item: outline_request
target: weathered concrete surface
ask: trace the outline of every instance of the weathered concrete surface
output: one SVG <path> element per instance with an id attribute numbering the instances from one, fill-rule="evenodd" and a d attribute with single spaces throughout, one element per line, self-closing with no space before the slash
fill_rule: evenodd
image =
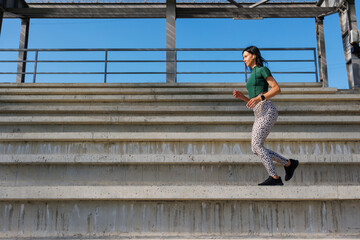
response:
<path id="1" fill-rule="evenodd" d="M 106 115 L 86 116 L 27 116 L 21 115 L 19 116 L 4 116 L 0 118 L 0 124 L 5 125 L 25 124 L 30 125 L 39 124 L 46 125 L 63 124 L 80 125 L 88 124 L 101 125 L 111 124 L 134 125 L 138 124 L 155 125 L 162 124 L 167 125 L 171 124 L 176 125 L 199 124 L 212 125 L 222 125 L 226 124 L 235 125 L 252 125 L 254 121 L 254 116 L 112 116 Z M 322 125 L 345 124 L 349 125 L 356 124 L 356 125 L 360 124 L 360 116 L 333 116 L 330 118 L 325 118 L 321 116 L 280 116 L 275 125 L 298 125 L 296 124 L 307 125 L 311 124 L 318 125 Z"/>
<path id="2" fill-rule="evenodd" d="M 207 114 L 213 116 L 226 116 L 231 115 L 240 116 L 253 116 L 252 110 L 247 108 L 245 104 L 238 102 L 220 102 L 216 101 L 208 102 L 192 102 L 184 103 L 180 101 L 174 102 L 148 102 L 116 103 L 106 103 L 98 102 L 88 103 L 84 102 L 62 103 L 55 102 L 51 103 L 44 102 L 40 103 L 22 103 L 0 102 L 0 111 L 4 114 L 57 114 L 76 115 L 80 113 L 85 114 L 114 114 L 111 116 L 138 115 L 142 116 L 153 115 L 172 115 L 174 114 L 184 116 L 192 115 L 194 116 Z M 319 102 L 315 101 L 301 102 L 291 102 L 291 105 L 287 102 L 278 102 L 274 101 L 281 116 L 291 115 L 296 116 L 310 116 L 323 115 L 328 116 L 357 115 L 360 110 L 360 101 L 333 101 Z"/>
<path id="3" fill-rule="evenodd" d="M 124 95 L 120 94 L 116 95 L 44 95 L 26 95 L 22 96 L 12 95 L 0 95 L 0 102 L 14 102 L 18 103 L 22 102 L 26 103 L 31 102 L 81 102 L 146 102 L 153 101 L 162 102 L 160 101 L 168 102 L 179 101 L 183 102 L 200 101 L 204 102 L 209 101 L 228 101 L 233 102 L 235 101 L 240 102 L 234 98 L 231 91 L 227 94 L 220 95 L 202 95 L 198 94 L 194 95 L 187 95 L 185 96 L 181 94 L 175 95 Z M 360 101 L 360 95 L 321 94 L 320 98 L 318 94 L 314 94 L 298 95 L 290 94 L 288 95 L 282 95 L 276 96 L 273 100 L 278 102 L 283 101 L 303 102 L 316 101 L 324 102 L 329 101 Z"/>
<path id="4" fill-rule="evenodd" d="M 247 94 L 247 90 L 244 85 L 239 86 L 235 84 L 234 86 L 225 88 L 221 86 L 217 88 L 206 88 L 202 87 L 192 88 L 170 88 L 166 87 L 160 88 L 143 88 L 139 87 L 137 88 L 107 87 L 85 88 L 38 88 L 40 87 L 32 88 L 27 87 L 7 88 L 0 88 L 0 95 L 7 95 L 11 94 L 16 95 L 37 95 L 35 94 L 44 95 L 87 95 L 85 94 L 94 95 L 112 95 L 116 94 L 133 95 L 143 94 L 148 95 L 159 94 L 163 95 L 182 94 L 202 94 L 200 95 L 209 94 L 231 94 L 234 88 L 238 88 L 242 91 Z M 280 90 L 284 94 L 296 94 L 300 92 L 303 94 L 323 94 L 336 93 L 338 88 L 299 88 L 301 87 L 293 88 L 285 87 Z"/>
<path id="5" fill-rule="evenodd" d="M 24 186 L 0 187 L 0 198 L 2 201 L 11 200 L 21 201 L 32 200 L 40 200 L 44 201 L 51 200 L 255 200 L 263 200 L 267 201 L 276 200 L 340 200 L 347 200 L 360 199 L 360 186 L 289 186 L 285 188 L 281 186 L 220 186 L 216 185 L 212 186 L 195 185 L 195 186 L 154 185 L 150 186 L 143 185 L 141 186 Z"/>
<path id="6" fill-rule="evenodd" d="M 216 85 L 219 87 L 208 85 L 203 86 L 194 84 L 190 85 L 181 85 L 177 84 L 178 87 L 162 85 L 146 87 L 142 86 L 116 85 L 112 87 L 109 85 L 97 85 L 90 85 L 86 88 L 78 88 L 79 86 L 73 85 L 73 87 L 64 85 L 52 85 L 46 85 L 42 86 L 30 85 L 30 87 L 25 85 L 12 85 L 0 84 L 0 102 L 15 102 L 19 103 L 38 102 L 101 102 L 155 102 L 176 102 L 180 101 L 184 103 L 195 101 L 206 102 L 212 101 L 225 102 L 240 102 L 232 97 L 232 90 L 239 89 L 246 94 L 247 92 L 243 84 Z M 337 94 L 337 88 L 330 88 L 308 87 L 312 84 L 307 85 L 295 84 L 292 85 L 285 83 L 281 94 L 272 99 L 278 102 L 286 101 L 301 102 L 308 102 L 315 101 L 319 102 L 332 101 L 356 101 L 360 100 L 358 94 Z"/>
<path id="7" fill-rule="evenodd" d="M 58 142 L 71 141 L 78 142 L 109 141 L 111 142 L 126 141 L 145 142 L 150 141 L 161 141 L 176 142 L 180 141 L 207 142 L 219 142 L 223 141 L 228 142 L 251 141 L 251 132 L 237 132 L 229 134 L 228 132 L 213 132 L 209 133 L 203 132 L 40 132 L 8 133 L 0 133 L 0 141 L 4 142 L 11 141 L 39 141 L 46 142 L 53 141 Z M 268 142 L 273 141 L 297 141 L 316 142 L 320 141 L 324 142 L 331 141 L 358 141 L 360 138 L 359 132 L 271 132 L 267 139 Z"/>
<path id="8" fill-rule="evenodd" d="M 244 83 L 149 83 L 105 83 L 107 84 L 99 83 L 37 83 L 0 83 L 0 88 L 71 88 L 110 88 L 108 89 L 115 88 L 213 88 L 236 87 L 240 87 L 245 88 L 246 84 Z M 322 88 L 322 83 L 310 82 L 289 82 L 285 83 L 278 83 L 283 88 Z"/>
<path id="9" fill-rule="evenodd" d="M 282 239 L 297 238 L 330 239 L 349 238 L 360 239 L 359 227 L 360 217 L 360 143 L 360 93 L 355 91 L 338 91 L 313 83 L 289 83 L 282 85 L 283 94 L 273 99 L 280 113 L 279 120 L 265 146 L 287 157 L 299 159 L 301 163 L 292 180 L 281 187 L 258 187 L 257 183 L 262 181 L 268 176 L 258 158 L 251 153 L 250 136 L 253 114 L 243 103 L 232 98 L 232 89 L 246 89 L 244 84 L 221 84 L 0 84 L 0 239 L 13 238 L 115 239 L 131 238 L 154 239 L 196 239 L 201 238 L 216 239 Z M 285 174 L 282 166 L 275 166 L 281 176 Z"/>
<path id="10" fill-rule="evenodd" d="M 0 153 L 5 154 L 105 154 L 116 154 L 120 155 L 133 154 L 177 154 L 175 155 L 188 154 L 194 155 L 201 154 L 248 154 L 252 154 L 250 141 L 238 142 L 194 142 L 190 141 L 186 142 L 141 142 L 125 141 L 123 142 L 0 142 Z M 264 143 L 266 147 L 282 153 L 285 155 L 300 154 L 307 156 L 329 154 L 339 155 L 360 154 L 360 145 L 358 141 L 347 142 L 337 141 L 328 141 L 324 142 L 318 141 L 305 142 L 291 141 L 271 141 Z"/>
<path id="11" fill-rule="evenodd" d="M 42 202 L 36 201 L 12 202 L 4 201 L 0 203 L 0 219 L 1 237 L 30 237 L 34 238 L 43 237 L 50 239 L 54 237 L 74 238 L 113 237 L 117 239 L 137 237 L 147 239 L 168 239 L 178 238 L 182 239 L 207 238 L 239 238 L 266 239 L 279 238 L 283 239 L 300 238 L 324 239 L 335 238 L 352 238 L 359 239 L 360 205 L 359 200 L 330 201 L 260 201 L 246 200 L 244 201 L 64 201 L 56 201 Z"/>
<path id="12" fill-rule="evenodd" d="M 53 141 L 48 136 L 52 133 L 52 138 L 59 137 L 59 141 L 67 141 L 66 138 L 70 141 L 79 141 L 73 135 L 79 134 L 79 137 L 83 137 L 84 143 L 93 137 L 95 141 L 101 141 L 101 139 L 108 138 L 113 141 L 132 141 L 125 136 L 130 136 L 139 141 L 168 141 L 172 142 L 177 139 L 180 141 L 208 141 L 217 138 L 214 142 L 229 141 L 244 141 L 246 134 L 251 133 L 252 128 L 252 124 L 170 124 L 133 124 L 129 123 L 125 124 L 101 124 L 97 125 L 91 124 L 26 124 L 8 124 L 0 125 L 2 134 L 6 134 L 0 141 L 4 141 L 8 136 L 8 140 L 23 141 L 33 140 L 27 135 L 34 133 L 33 137 L 39 141 Z M 294 134 L 299 133 L 300 141 L 305 141 L 306 137 L 310 138 L 316 133 L 320 132 L 319 141 L 323 141 L 328 137 L 322 133 L 327 133 L 333 136 L 330 140 L 333 141 L 345 140 L 339 133 L 350 133 L 346 140 L 353 141 L 352 133 L 356 132 L 360 132 L 360 124 L 343 124 L 339 123 L 333 124 L 307 124 L 295 123 L 293 124 L 279 124 L 273 127 L 269 140 L 272 141 L 294 141 Z M 134 133 L 140 132 L 144 134 L 142 139 Z M 37 134 L 43 135 L 43 140 L 35 135 Z M 188 133 L 188 138 L 183 137 L 184 133 Z M 189 138 L 200 133 L 198 137 Z M 89 138 L 89 133 L 94 135 Z M 313 129 L 313 133 L 307 133 Z M 231 136 L 226 139 L 226 135 Z M 208 135 L 204 136 L 206 132 Z"/>
<path id="13" fill-rule="evenodd" d="M 156 154 L 152 153 L 146 154 L 116 154 L 112 153 L 104 154 L 89 153 L 75 154 L 70 153 L 56 154 L 31 154 L 2 154 L 0 160 L 0 164 L 64 164 L 68 165 L 75 164 L 100 164 L 104 165 L 109 164 L 168 164 L 172 165 L 177 164 L 256 164 L 256 163 L 260 164 L 261 162 L 257 156 L 253 154 L 249 155 L 249 154 L 236 153 L 232 154 L 182 154 Z M 301 159 L 301 164 L 360 164 L 360 154 L 344 154 L 338 153 L 336 154 L 321 154 L 317 155 L 303 154 L 290 154 L 295 159 Z"/>
<path id="14" fill-rule="evenodd" d="M 167 185 L 178 186 L 182 185 L 197 186 L 256 186 L 266 178 L 267 174 L 260 160 L 256 159 L 256 163 L 247 163 L 223 164 L 206 162 L 194 164 L 194 163 L 161 164 L 148 163 L 126 164 L 117 162 L 110 164 L 72 163 L 55 164 L 51 163 L 37 164 L 25 164 L 15 163 L 8 165 L 2 164 L 0 167 L 0 186 L 4 187 L 21 186 L 93 186 L 138 186 Z M 292 180 L 288 182 L 283 183 L 287 186 L 321 186 L 325 185 L 334 186 L 360 186 L 360 163 L 332 163 L 306 163 L 301 162 L 301 165 Z M 286 175 L 284 169 L 281 165 L 275 165 L 277 172 L 282 178 Z M 204 156 L 203 161 L 207 160 Z"/>

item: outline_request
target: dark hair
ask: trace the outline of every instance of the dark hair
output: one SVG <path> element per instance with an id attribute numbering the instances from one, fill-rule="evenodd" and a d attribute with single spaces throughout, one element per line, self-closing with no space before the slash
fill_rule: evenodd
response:
<path id="1" fill-rule="evenodd" d="M 245 51 L 250 53 L 251 54 L 257 55 L 256 56 L 256 66 L 260 67 L 264 67 L 262 66 L 267 65 L 267 61 L 262 57 L 259 49 L 255 46 L 250 46 L 246 48 L 245 48 L 242 53 L 246 52 Z"/>

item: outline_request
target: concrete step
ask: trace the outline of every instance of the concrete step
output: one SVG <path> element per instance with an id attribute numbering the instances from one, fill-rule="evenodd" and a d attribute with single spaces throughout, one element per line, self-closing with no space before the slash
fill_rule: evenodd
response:
<path id="1" fill-rule="evenodd" d="M 281 187 L 260 187 L 256 185 L 268 175 L 258 157 L 252 154 L 250 142 L 253 112 L 245 107 L 244 103 L 232 98 L 232 89 L 245 89 L 245 84 L 163 84 L 0 84 L 0 189 L 0 239 L 79 239 L 268 239 L 336 239 L 347 238 L 359 239 L 360 205 L 360 161 L 359 134 L 360 93 L 321 88 L 321 83 L 308 83 L 280 84 L 283 94 L 273 99 L 280 113 L 278 121 L 265 145 L 286 157 L 298 158 L 301 162 L 292 180 Z M 283 166 L 275 165 L 282 179 L 284 175 Z"/>
<path id="2" fill-rule="evenodd" d="M 205 240 L 234 240 L 234 237 L 230 237 L 228 236 L 224 237 L 218 236 L 216 237 L 212 236 L 204 237 L 204 236 L 205 235 L 196 237 L 192 236 L 187 236 L 189 237 L 181 236 L 172 237 L 168 236 L 167 237 L 161 236 L 162 240 L 171 240 L 175 239 L 180 240 L 200 240 L 198 239 Z M 359 238 L 353 236 L 345 237 L 344 236 L 340 237 L 332 236 L 334 237 L 329 237 L 319 236 L 316 238 L 301 238 L 297 237 L 287 236 L 286 239 L 303 240 L 320 240 L 318 239 L 325 240 L 345 240 L 349 239 L 358 240 Z M 125 237 L 123 236 L 121 237 L 97 237 L 93 238 L 81 237 L 82 240 L 112 240 L 129 239 L 133 239 L 133 238 L 129 236 Z M 244 237 L 241 237 L 241 240 L 255 240 L 253 239 L 262 240 L 269 240 L 269 237 L 260 236 L 256 236 L 256 238 L 252 237 L 248 238 Z M 157 238 L 154 236 L 148 236 L 146 237 L 142 236 L 140 237 L 136 237 L 137 240 L 146 240 L 154 238 Z M 278 237 L 277 238 L 271 237 L 271 240 L 284 240 L 284 238 Z M 26 240 L 28 239 L 30 240 L 34 239 L 30 237 L 28 238 L 20 238 Z M 1 236 L 0 239 L 2 239 Z"/>
<path id="3" fill-rule="evenodd" d="M 180 101 L 183 102 L 207 102 L 211 101 L 224 102 L 241 102 L 241 100 L 235 99 L 230 92 L 229 94 L 209 95 L 179 95 L 127 95 L 0 95 L 0 102 L 21 102 L 25 103 L 30 102 L 81 102 L 176 102 Z M 339 101 L 360 101 L 360 94 L 308 94 L 304 95 L 282 94 L 271 99 L 277 102 L 309 102 L 314 101 L 318 102 Z"/>
<path id="4" fill-rule="evenodd" d="M 1 133 L 24 133 L 28 134 L 33 133 L 52 133 L 56 134 L 60 132 L 65 133 L 90 133 L 88 132 L 97 133 L 143 133 L 146 135 L 156 132 L 160 134 L 173 133 L 173 132 L 180 133 L 221 133 L 231 135 L 235 132 L 238 133 L 251 133 L 252 129 L 252 124 L 246 124 L 223 125 L 219 124 L 191 124 L 187 125 L 181 124 L 174 124 L 170 125 L 158 124 L 147 125 L 141 124 L 111 124 L 105 125 L 83 124 L 79 125 L 75 124 L 31 124 L 20 124 L 14 125 L 9 123 L 0 126 Z M 328 132 L 333 133 L 337 133 L 360 132 L 360 125 L 329 124 L 325 125 L 314 125 L 292 124 L 287 124 L 283 125 L 279 124 L 274 126 L 271 131 L 273 134 L 282 133 L 292 133 L 296 132 L 307 133 L 309 132 L 324 133 Z M 198 139 L 197 141 L 203 141 Z"/>
<path id="5" fill-rule="evenodd" d="M 246 83 L 105 83 L 107 84 L 101 83 L 0 83 L 0 88 L 63 88 L 69 88 L 67 89 L 76 88 L 222 88 L 226 87 L 230 88 L 237 87 L 241 88 L 245 88 Z M 322 88 L 322 83 L 310 82 L 279 82 L 280 87 L 287 88 Z"/>
<path id="6" fill-rule="evenodd" d="M 229 134 L 228 132 L 155 132 L 29 132 L 31 133 L 26 132 L 22 133 L 0 133 L 0 142 L 17 141 L 54 142 L 63 142 L 67 141 L 72 142 L 105 142 L 131 141 L 142 142 L 154 141 L 167 142 L 180 142 L 184 141 L 191 142 L 234 142 L 251 141 L 251 132 L 237 132 Z M 359 141 L 360 136 L 359 132 L 271 132 L 266 142 L 277 141 L 327 142 L 336 141 Z"/>
<path id="7" fill-rule="evenodd" d="M 24 124 L 28 125 L 39 124 L 43 125 L 50 124 L 62 124 L 60 125 L 69 124 L 81 124 L 104 125 L 109 124 L 134 125 L 138 124 L 153 125 L 169 125 L 173 124 L 182 125 L 194 124 L 209 125 L 207 124 L 216 125 L 224 125 L 229 124 L 244 125 L 252 125 L 254 122 L 254 116 L 173 116 L 120 116 L 98 115 L 88 115 L 66 116 L 62 115 L 54 116 L 38 116 L 34 115 L 30 116 L 24 115 L 8 116 L 4 115 L 0 117 L 0 125 L 11 125 Z M 279 125 L 297 124 L 306 125 L 338 125 L 342 124 L 353 125 L 360 124 L 360 116 L 328 116 L 325 115 L 321 116 L 279 116 L 276 124 Z"/>
<path id="8" fill-rule="evenodd" d="M 211 236 L 207 237 L 201 236 L 196 237 L 192 236 L 180 236 L 173 237 L 167 236 L 168 237 L 161 236 L 162 240 L 171 240 L 175 239 L 180 240 L 200 240 L 198 239 L 205 240 L 234 240 L 234 237 L 228 237 L 230 236 L 225 237 L 217 236 L 218 237 Z M 328 237 L 323 236 L 319 236 L 316 238 L 303 238 L 287 236 L 286 239 L 307 240 L 314 240 L 325 239 L 329 240 L 333 239 L 334 240 L 347 240 L 350 238 L 354 240 L 360 239 L 360 238 L 355 238 L 352 236 L 346 237 L 326 236 Z M 123 237 L 97 237 L 93 238 L 81 237 L 82 240 L 110 240 L 129 239 L 133 239 L 132 237 L 128 236 L 129 237 L 125 237 L 121 236 Z M 269 237 L 260 236 L 256 236 L 256 238 L 254 237 L 241 237 L 241 240 L 252 240 L 256 239 L 259 240 L 269 240 Z M 148 240 L 154 238 L 156 238 L 156 236 L 148 236 L 146 237 L 142 236 L 140 237 L 136 237 L 136 240 Z M 280 238 L 275 238 L 271 237 L 271 240 L 284 240 L 284 238 L 278 237 Z M 34 238 L 28 237 L 20 238 L 26 240 L 28 239 L 31 240 Z M 0 239 L 2 239 L 1 236 Z"/>
<path id="9" fill-rule="evenodd" d="M 332 200 L 355 200 L 360 199 L 360 186 L 296 186 L 289 186 L 285 187 L 281 186 L 207 186 L 169 186 L 164 185 L 160 186 L 34 186 L 0 187 L 0 201 L 26 201 L 30 200 L 34 201 L 59 200 L 149 200 L 169 200 L 173 201 L 182 200 L 249 200 L 285 201 L 294 200 L 298 201 L 305 200 L 327 201 Z"/>
<path id="10" fill-rule="evenodd" d="M 140 141 L 144 142 L 144 139 L 155 133 L 162 134 L 170 134 L 174 133 L 178 134 L 191 133 L 195 140 L 197 138 L 196 133 L 202 134 L 209 133 L 210 138 L 212 133 L 216 134 L 221 133 L 231 137 L 233 133 L 242 134 L 251 134 L 252 130 L 252 124 L 169 124 L 153 124 L 149 125 L 141 124 L 103 124 L 99 125 L 89 124 L 26 124 L 27 123 L 19 124 L 6 123 L 8 124 L 0 124 L 0 132 L 4 134 L 6 133 L 10 134 L 15 133 L 19 134 L 44 133 L 54 133 L 55 135 L 59 133 L 80 133 L 78 134 L 87 133 L 105 134 L 110 133 L 122 134 L 133 133 L 142 133 L 146 137 Z M 360 133 L 360 124 L 315 124 L 311 125 L 298 123 L 299 124 L 277 124 L 271 129 L 272 134 L 286 133 L 296 133 L 296 132 L 313 134 L 314 133 Z M 228 141 L 221 137 L 217 142 L 222 141 Z M 166 141 L 168 137 L 164 137 L 164 141 Z M 195 141 L 202 141 L 200 138 Z M 157 138 L 150 141 L 156 141 Z M 234 137 L 231 141 L 235 141 Z M 185 139 L 180 141 L 187 141 Z M 122 139 L 123 135 L 119 138 Z"/>
<path id="11" fill-rule="evenodd" d="M 254 116 L 253 111 L 247 108 L 244 102 L 180 102 L 140 102 L 124 103 L 116 102 L 100 103 L 102 102 L 90 103 L 86 102 L 60 103 L 8 103 L 0 102 L 0 114 L 46 114 L 93 114 L 112 114 L 121 115 L 136 114 L 142 116 L 156 115 L 161 114 L 199 115 L 204 115 L 219 116 L 219 114 L 234 115 L 245 115 Z M 281 116 L 286 114 L 289 115 L 308 115 L 312 116 L 317 115 L 359 115 L 360 109 L 360 105 L 358 101 L 338 101 L 316 102 L 291 102 L 291 105 L 287 102 L 275 102 L 276 106 Z"/>
<path id="12" fill-rule="evenodd" d="M 249 200 L 207 201 L 203 200 L 183 201 L 132 201 L 102 200 L 87 201 L 58 200 L 54 201 L 0 201 L 0 213 L 2 217 L 0 237 L 4 239 L 64 239 L 350 239 L 360 239 L 358 226 L 360 211 L 359 200 L 323 200 L 257 201 Z M 274 187 L 283 191 L 296 189 L 284 187 Z M 268 192 L 265 188 L 247 189 L 249 190 L 258 190 Z M 274 191 L 273 187 L 269 192 Z"/>
<path id="13" fill-rule="evenodd" d="M 0 95 L 141 95 L 187 95 L 191 95 L 198 94 L 202 95 L 207 94 L 211 95 L 226 94 L 231 94 L 235 89 L 241 91 L 245 94 L 249 94 L 245 86 L 241 86 L 241 88 L 237 87 L 230 87 L 226 88 L 222 87 L 216 88 L 206 88 L 202 87 L 192 88 L 149 88 L 151 87 L 145 88 L 111 88 L 107 87 L 89 88 L 24 88 L 20 87 L 16 88 L 0 88 Z M 337 93 L 337 88 L 287 88 L 285 87 L 281 89 L 282 94 L 333 94 Z"/>
<path id="14" fill-rule="evenodd" d="M 70 164 L 68 165 L 77 164 L 104 165 L 111 164 L 168 164 L 172 165 L 183 164 L 262 164 L 258 157 L 253 154 L 85 154 L 68 154 L 0 154 L 0 164 L 50 164 Z M 325 164 L 360 164 L 360 154 L 347 153 L 349 154 L 321 154 L 317 155 L 301 154 L 292 154 L 291 158 L 300 160 L 302 164 Z"/>
<path id="15" fill-rule="evenodd" d="M 57 162 L 48 162 L 48 160 L 57 160 L 46 155 L 37 162 L 30 161 L 36 157 L 29 154 L 28 158 L 11 157 L 9 163 L 1 162 L 0 173 L 0 186 L 4 187 L 19 186 L 116 186 L 139 186 L 168 185 L 177 186 L 181 185 L 194 186 L 200 185 L 207 186 L 255 186 L 266 179 L 268 175 L 260 159 L 250 156 L 250 160 L 246 159 L 247 155 L 237 155 L 241 161 L 233 162 L 222 161 L 222 155 L 207 159 L 207 155 L 195 158 L 198 162 L 160 162 L 156 159 L 152 162 L 140 161 L 147 157 L 132 157 L 138 161 L 120 162 L 121 158 L 113 158 L 106 162 L 108 155 L 99 161 L 95 160 L 89 163 L 89 157 L 93 159 L 97 156 L 89 156 L 88 161 L 72 161 L 65 157 Z M 339 160 L 339 162 L 330 162 L 320 156 L 304 158 L 300 156 L 296 156 L 301 162 L 290 182 L 284 182 L 285 171 L 282 165 L 275 164 L 276 171 L 283 179 L 285 186 L 308 186 L 333 185 L 360 186 L 360 167 L 359 154 L 352 156 L 347 157 L 343 155 L 332 157 L 333 161 Z M 319 160 L 319 162 L 305 162 L 309 160 Z M 5 161 L 7 156 L 0 155 Z M 114 159 L 119 162 L 109 162 Z"/>
<path id="16" fill-rule="evenodd" d="M 19 156 L 19 154 L 34 156 L 38 154 L 56 154 L 63 155 L 65 160 L 67 155 L 78 155 L 87 154 L 97 156 L 105 154 L 112 156 L 116 155 L 120 156 L 135 155 L 140 158 L 147 155 L 152 156 L 157 155 L 161 160 L 163 155 L 169 156 L 188 155 L 194 155 L 195 157 L 201 155 L 207 156 L 212 155 L 218 156 L 223 155 L 245 155 L 249 156 L 253 154 L 251 150 L 251 142 L 247 141 L 229 142 L 225 141 L 211 142 L 176 141 L 172 142 L 159 141 L 155 142 L 153 141 L 139 142 L 134 141 L 114 142 L 100 141 L 102 142 L 58 142 L 54 141 L 44 142 L 15 142 L 8 141 L 4 142 L 0 142 L 0 154 Z M 317 156 L 321 155 L 325 157 L 329 155 L 339 156 L 344 155 L 345 158 L 351 158 L 351 154 L 360 154 L 360 150 L 358 141 L 328 141 L 324 142 L 316 141 L 308 141 L 304 142 L 295 140 L 296 141 L 273 141 L 265 142 L 265 147 L 273 150 L 281 154 L 286 157 L 290 157 L 294 155 L 305 156 Z"/>

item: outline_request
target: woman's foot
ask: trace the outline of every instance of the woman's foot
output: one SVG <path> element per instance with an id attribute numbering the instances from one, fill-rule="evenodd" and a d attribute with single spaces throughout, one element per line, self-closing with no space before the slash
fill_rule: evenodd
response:
<path id="1" fill-rule="evenodd" d="M 281 177 L 279 177 L 276 179 L 271 176 L 268 176 L 270 177 L 263 182 L 258 184 L 259 186 L 263 186 L 278 185 L 283 185 L 283 183 L 281 179 Z"/>
<path id="2" fill-rule="evenodd" d="M 293 176 L 294 172 L 297 167 L 299 163 L 299 161 L 298 160 L 290 159 L 289 160 L 290 165 L 288 166 L 284 166 L 286 174 L 285 179 L 285 181 L 289 181 Z"/>

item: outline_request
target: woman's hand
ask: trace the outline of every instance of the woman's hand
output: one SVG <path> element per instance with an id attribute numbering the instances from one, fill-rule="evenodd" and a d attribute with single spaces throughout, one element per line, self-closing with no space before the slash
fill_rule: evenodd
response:
<path id="1" fill-rule="evenodd" d="M 242 92 L 235 90 L 233 92 L 233 96 L 236 98 L 243 100 L 245 96 L 244 96 Z"/>
<path id="2" fill-rule="evenodd" d="M 233 96 L 236 98 L 240 99 L 246 102 L 250 101 L 249 100 L 249 98 L 245 96 L 242 92 L 235 90 L 233 92 Z"/>
<path id="3" fill-rule="evenodd" d="M 246 106 L 249 108 L 253 109 L 260 101 L 261 103 L 261 99 L 260 95 L 258 96 L 253 98 L 249 100 L 249 101 Z"/>

